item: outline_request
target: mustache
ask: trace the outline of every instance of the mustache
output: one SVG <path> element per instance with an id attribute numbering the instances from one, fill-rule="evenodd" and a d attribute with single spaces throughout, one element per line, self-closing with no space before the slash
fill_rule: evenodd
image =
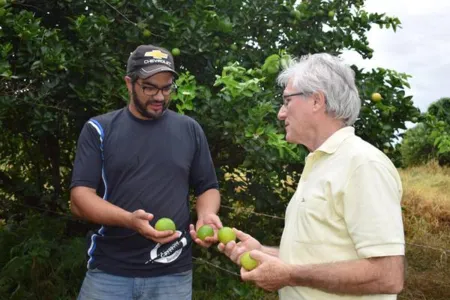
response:
<path id="1" fill-rule="evenodd" d="M 148 105 L 156 104 L 160 104 L 164 106 L 165 105 L 165 101 L 163 99 L 162 101 L 156 100 L 149 100 L 145 103 L 148 107 Z"/>

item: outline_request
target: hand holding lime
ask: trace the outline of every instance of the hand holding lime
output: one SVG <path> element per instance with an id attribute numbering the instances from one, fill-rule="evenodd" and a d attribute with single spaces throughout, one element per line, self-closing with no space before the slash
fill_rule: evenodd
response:
<path id="1" fill-rule="evenodd" d="M 206 237 L 212 237 L 214 236 L 214 232 L 213 228 L 209 225 L 204 225 L 200 227 L 197 232 L 197 236 L 200 240 L 204 241 Z"/>

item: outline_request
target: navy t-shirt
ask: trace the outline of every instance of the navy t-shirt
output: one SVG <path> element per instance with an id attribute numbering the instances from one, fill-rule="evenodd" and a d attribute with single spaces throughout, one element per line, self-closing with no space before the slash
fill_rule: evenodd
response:
<path id="1" fill-rule="evenodd" d="M 135 231 L 126 228 L 110 226 L 103 226 L 90 237 L 88 252 L 88 269 L 96 268 L 117 275 L 131 277 L 150 277 L 186 271 L 192 269 L 191 244 L 186 242 L 189 238 L 190 211 L 189 206 L 189 192 L 192 187 L 195 197 L 210 189 L 218 189 L 218 184 L 207 141 L 203 131 L 199 124 L 191 118 L 168 110 L 160 119 L 150 120 L 136 119 L 126 107 L 97 117 L 88 121 L 84 126 L 79 137 L 70 188 L 81 186 L 94 188 L 103 199 L 130 212 L 141 209 L 154 215 L 154 219 L 149 223 L 153 226 L 162 217 L 172 218 L 178 230 L 186 235 L 179 240 L 163 246 L 145 238 Z M 177 251 L 170 251 L 177 245 L 184 246 Z"/>

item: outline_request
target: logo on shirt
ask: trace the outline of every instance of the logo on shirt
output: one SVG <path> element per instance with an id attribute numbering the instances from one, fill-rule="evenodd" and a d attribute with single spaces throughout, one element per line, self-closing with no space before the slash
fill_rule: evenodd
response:
<path id="1" fill-rule="evenodd" d="M 150 251 L 149 258 L 144 264 L 154 263 L 154 262 L 166 264 L 170 263 L 176 260 L 182 254 L 183 248 L 187 246 L 192 241 L 189 234 L 186 234 L 186 232 L 176 231 L 180 234 L 180 238 L 171 243 L 165 244 L 159 244 L 161 243 L 156 244 L 154 248 Z"/>

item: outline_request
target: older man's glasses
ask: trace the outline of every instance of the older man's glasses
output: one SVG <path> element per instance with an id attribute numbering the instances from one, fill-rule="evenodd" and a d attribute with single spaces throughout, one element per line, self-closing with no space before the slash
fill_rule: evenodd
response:
<path id="1" fill-rule="evenodd" d="M 147 96 L 153 96 L 157 95 L 160 91 L 165 96 L 167 96 L 176 91 L 177 87 L 175 83 L 173 83 L 164 87 L 160 88 L 154 85 L 147 83 L 144 85 L 138 82 L 136 82 L 142 89 L 143 94 Z"/>
<path id="2" fill-rule="evenodd" d="M 286 107 L 287 107 L 290 101 L 291 101 L 291 97 L 296 96 L 302 96 L 306 95 L 305 93 L 301 92 L 296 92 L 298 93 L 294 93 L 282 95 L 283 101 L 283 106 Z"/>

